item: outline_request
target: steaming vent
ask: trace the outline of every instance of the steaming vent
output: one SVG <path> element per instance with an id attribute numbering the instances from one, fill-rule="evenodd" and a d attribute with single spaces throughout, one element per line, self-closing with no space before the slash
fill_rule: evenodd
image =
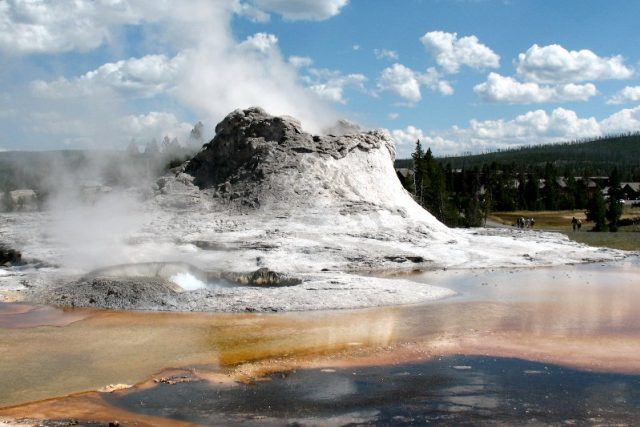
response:
<path id="1" fill-rule="evenodd" d="M 272 271 L 266 268 L 262 268 L 253 272 L 246 273 L 226 272 L 207 272 L 187 263 L 175 263 L 154 262 L 150 263 L 124 264 L 96 270 L 85 276 L 82 281 L 98 279 L 111 279 L 123 281 L 138 279 L 162 282 L 175 292 L 195 291 L 201 289 L 207 289 L 226 288 L 240 286 L 255 286 L 266 287 L 293 286 L 302 283 L 300 279 Z"/>

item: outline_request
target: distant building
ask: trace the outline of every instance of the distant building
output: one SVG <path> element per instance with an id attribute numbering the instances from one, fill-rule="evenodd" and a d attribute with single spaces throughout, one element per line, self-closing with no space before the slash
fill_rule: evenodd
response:
<path id="1" fill-rule="evenodd" d="M 396 168 L 396 173 L 406 179 L 413 175 L 413 169 L 407 168 Z"/>
<path id="2" fill-rule="evenodd" d="M 640 182 L 623 182 L 621 184 L 622 192 L 626 200 L 640 200 Z"/>

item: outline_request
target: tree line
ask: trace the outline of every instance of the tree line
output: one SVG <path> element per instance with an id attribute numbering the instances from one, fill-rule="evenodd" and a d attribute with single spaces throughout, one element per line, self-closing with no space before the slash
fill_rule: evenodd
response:
<path id="1" fill-rule="evenodd" d="M 617 230 L 622 208 L 621 174 L 615 166 L 606 178 L 597 183 L 585 177 L 576 179 L 576 171 L 567 165 L 561 169 L 549 161 L 542 166 L 530 165 L 525 166 L 517 162 L 505 163 L 491 162 L 480 167 L 476 165 L 468 168 L 454 168 L 451 163 L 444 164 L 434 157 L 430 148 L 425 151 L 418 140 L 411 158 L 411 174 L 399 176 L 405 188 L 413 194 L 416 201 L 442 222 L 452 227 L 475 227 L 483 225 L 489 212 L 525 210 L 529 211 L 586 209 L 588 220 L 594 221 L 594 231 Z M 606 184 L 609 188 L 609 200 L 605 199 L 601 188 Z"/>

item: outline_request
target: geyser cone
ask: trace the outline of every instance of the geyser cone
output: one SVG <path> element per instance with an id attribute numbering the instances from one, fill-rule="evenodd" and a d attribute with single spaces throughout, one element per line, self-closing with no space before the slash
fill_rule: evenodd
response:
<path id="1" fill-rule="evenodd" d="M 394 142 L 386 132 L 378 130 L 340 135 L 312 135 L 303 131 L 299 122 L 291 117 L 269 115 L 259 107 L 233 111 L 216 126 L 216 136 L 185 166 L 185 172 L 194 177 L 194 183 L 201 189 L 214 189 L 217 197 L 229 200 L 236 204 L 252 207 L 267 206 L 271 209 L 315 207 L 337 208 L 344 214 L 383 210 L 421 220 L 441 230 L 446 228 L 419 206 L 403 188 L 396 175 L 393 165 L 395 154 Z"/>

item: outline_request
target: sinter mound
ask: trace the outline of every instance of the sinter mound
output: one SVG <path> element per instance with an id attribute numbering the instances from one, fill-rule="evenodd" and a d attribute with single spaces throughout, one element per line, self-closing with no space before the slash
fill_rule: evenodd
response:
<path id="1" fill-rule="evenodd" d="M 338 198 L 377 205 L 381 202 L 372 197 L 367 200 L 365 188 L 380 184 L 376 180 L 385 177 L 377 174 L 382 164 L 393 174 L 393 161 L 395 154 L 393 142 L 387 134 L 379 130 L 343 135 L 318 136 L 304 132 L 296 119 L 285 116 L 279 117 L 269 115 L 259 107 L 233 111 L 216 126 L 216 135 L 185 167 L 185 172 L 193 176 L 195 185 L 202 189 L 213 189 L 216 197 L 237 201 L 246 206 L 258 207 L 265 204 L 284 202 L 294 205 L 298 205 L 323 199 L 330 204 Z"/>

